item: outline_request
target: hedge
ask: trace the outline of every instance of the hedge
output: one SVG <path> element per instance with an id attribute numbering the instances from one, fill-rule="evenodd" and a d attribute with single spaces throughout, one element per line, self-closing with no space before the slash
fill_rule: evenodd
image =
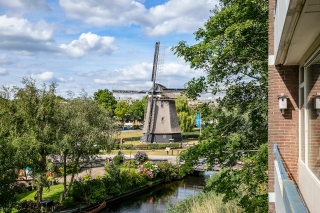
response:
<path id="1" fill-rule="evenodd" d="M 120 149 L 126 150 L 124 149 L 130 150 L 128 149 L 139 150 L 157 149 L 164 149 L 168 147 L 175 149 L 176 148 L 180 148 L 180 143 L 159 143 L 155 144 L 141 144 L 137 145 L 129 144 L 124 144 L 120 145 Z"/>
<path id="2" fill-rule="evenodd" d="M 192 133 L 182 133 L 182 138 L 185 139 L 198 139 L 199 137 L 199 133 L 195 132 L 190 132 Z M 126 141 L 124 142 L 133 141 L 140 141 L 140 138 L 142 137 L 130 137 L 128 138 L 124 138 L 122 139 Z"/>

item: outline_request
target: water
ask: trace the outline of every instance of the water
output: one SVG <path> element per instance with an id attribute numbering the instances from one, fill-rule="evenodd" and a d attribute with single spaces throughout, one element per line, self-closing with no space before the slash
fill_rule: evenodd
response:
<path id="1" fill-rule="evenodd" d="M 205 172 L 197 176 L 188 176 L 182 180 L 174 181 L 170 183 L 164 184 L 152 189 L 148 192 L 128 199 L 117 203 L 113 203 L 101 212 L 102 213 L 161 213 L 165 212 L 168 208 L 169 203 L 175 203 L 184 199 L 190 195 L 194 195 L 202 190 L 205 184 L 205 180 L 211 175 L 215 172 Z"/>

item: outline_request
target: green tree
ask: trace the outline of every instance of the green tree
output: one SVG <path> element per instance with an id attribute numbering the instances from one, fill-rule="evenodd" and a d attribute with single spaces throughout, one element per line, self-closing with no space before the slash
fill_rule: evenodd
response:
<path id="1" fill-rule="evenodd" d="M 125 101 L 118 101 L 116 105 L 115 111 L 114 112 L 117 119 L 118 120 L 122 122 L 122 125 L 126 119 L 127 120 L 131 115 L 130 114 L 129 108 L 129 104 Z"/>
<path id="2" fill-rule="evenodd" d="M 25 168 L 28 164 L 32 168 L 34 179 L 38 182 L 37 199 L 38 204 L 41 203 L 43 187 L 48 186 L 45 178 L 46 166 L 46 157 L 53 151 L 53 145 L 57 140 L 57 106 L 59 103 L 55 95 L 56 83 L 51 83 L 48 88 L 44 83 L 41 89 L 38 89 L 35 84 L 35 81 L 31 79 L 23 78 L 22 81 L 24 88 L 16 88 L 11 91 L 4 89 L 2 91 L 2 97 L 7 100 L 2 101 L 2 107 L 4 107 L 7 114 L 5 119 L 10 122 L 6 125 L 10 129 L 4 137 L 15 147 L 15 160 L 17 163 L 18 168 Z"/>
<path id="3" fill-rule="evenodd" d="M 231 199 L 239 199 L 239 204 L 248 212 L 266 212 L 268 207 L 266 184 L 266 161 L 260 161 L 261 165 L 256 163 L 261 155 L 267 156 L 263 144 L 267 142 L 267 52 L 268 44 L 267 40 L 268 34 L 267 30 L 268 22 L 268 2 L 257 0 L 220 0 L 219 6 L 212 10 L 213 16 L 206 22 L 204 27 L 195 32 L 195 37 L 198 43 L 190 47 L 183 41 L 173 48 L 177 56 L 182 57 L 188 62 L 192 68 L 205 70 L 206 75 L 197 79 L 193 79 L 186 85 L 188 89 L 186 93 L 189 98 L 199 97 L 201 92 L 211 90 L 213 94 L 218 94 L 222 96 L 213 112 L 216 123 L 207 126 L 202 135 L 198 146 L 193 147 L 183 154 L 180 159 L 186 161 L 185 166 L 191 166 L 198 163 L 201 158 L 207 159 L 208 163 L 212 164 L 217 159 L 223 167 L 228 168 L 227 172 L 223 172 L 216 183 L 229 183 L 226 187 L 214 188 L 217 192 L 225 194 L 225 201 Z M 231 172 L 230 168 L 236 165 L 239 160 L 245 162 L 243 170 Z M 246 188 L 243 194 L 235 192 L 242 187 Z M 256 182 L 253 177 L 262 177 L 262 182 Z M 258 150 L 262 152 L 251 152 L 248 150 Z M 257 187 L 251 187 L 257 183 Z"/>
<path id="4" fill-rule="evenodd" d="M 129 114 L 131 115 L 131 119 L 134 120 L 143 121 L 144 119 L 144 115 L 146 110 L 147 102 L 147 98 L 145 97 L 144 96 L 141 100 L 135 101 L 129 107 Z"/>
<path id="5" fill-rule="evenodd" d="M 64 164 L 64 198 L 67 197 L 74 182 L 74 176 L 78 173 L 78 169 L 84 164 L 93 163 L 98 159 L 99 150 L 103 149 L 110 151 L 113 146 L 118 135 L 117 128 L 114 121 L 105 110 L 101 109 L 97 103 L 88 97 L 86 93 L 82 91 L 80 97 L 68 99 L 66 103 L 60 105 L 59 136 L 60 139 L 56 147 L 60 154 Z M 67 158 L 69 164 L 72 166 L 71 171 L 71 178 L 67 188 L 66 176 Z"/>
<path id="6" fill-rule="evenodd" d="M 105 109 L 111 113 L 112 116 L 116 107 L 117 102 L 112 92 L 107 89 L 102 90 L 100 89 L 96 92 L 95 92 L 93 97 L 96 102 L 104 109 Z"/>
<path id="7" fill-rule="evenodd" d="M 180 127 L 182 132 L 190 132 L 193 130 L 195 123 L 195 115 L 194 113 L 188 104 L 187 100 L 185 96 L 178 96 L 175 102 L 177 113 L 178 118 Z"/>

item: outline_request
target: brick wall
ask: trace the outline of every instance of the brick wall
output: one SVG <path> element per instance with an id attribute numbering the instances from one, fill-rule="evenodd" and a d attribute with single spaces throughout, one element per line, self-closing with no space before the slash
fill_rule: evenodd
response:
<path id="1" fill-rule="evenodd" d="M 268 68 L 268 141 L 269 145 L 268 150 L 269 159 L 268 160 L 268 174 L 269 178 L 268 183 L 268 192 L 274 192 L 274 161 L 275 159 L 273 151 L 273 144 L 277 143 L 282 157 L 284 166 L 290 179 L 293 179 L 297 184 L 298 178 L 297 174 L 298 152 L 299 145 L 298 142 L 298 128 L 299 110 L 298 108 L 299 104 L 298 100 L 299 88 L 299 66 L 279 66 L 269 65 Z M 268 42 L 269 44 L 268 55 L 274 55 L 274 16 L 275 0 L 269 0 L 269 35 Z M 282 93 L 289 97 L 287 101 L 288 105 L 283 115 L 279 108 L 278 96 Z M 269 203 L 269 212 L 271 213 L 275 212 L 274 203 Z"/>
<path id="2" fill-rule="evenodd" d="M 268 127 L 269 157 L 268 167 L 269 181 L 269 193 L 274 191 L 273 187 L 274 183 L 273 180 L 274 176 L 273 171 L 274 171 L 273 164 L 274 159 L 273 148 L 274 143 L 278 143 L 279 150 L 288 176 L 297 183 L 297 174 L 298 152 L 299 145 L 298 142 L 298 122 L 299 116 L 298 101 L 299 87 L 298 89 L 299 81 L 299 66 L 269 66 L 269 78 L 268 111 Z M 288 96 L 287 103 L 287 108 L 282 115 L 279 107 L 278 96 L 283 93 Z"/>

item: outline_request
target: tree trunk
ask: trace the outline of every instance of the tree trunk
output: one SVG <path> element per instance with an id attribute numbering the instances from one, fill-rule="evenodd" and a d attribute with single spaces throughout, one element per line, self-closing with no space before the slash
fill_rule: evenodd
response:
<path id="1" fill-rule="evenodd" d="M 73 169 L 72 168 L 72 173 L 68 188 L 65 193 L 65 197 L 67 197 L 70 190 L 72 186 L 74 179 L 75 174 L 76 172 L 75 173 L 78 163 L 79 165 L 79 153 L 76 157 L 75 163 Z"/>

